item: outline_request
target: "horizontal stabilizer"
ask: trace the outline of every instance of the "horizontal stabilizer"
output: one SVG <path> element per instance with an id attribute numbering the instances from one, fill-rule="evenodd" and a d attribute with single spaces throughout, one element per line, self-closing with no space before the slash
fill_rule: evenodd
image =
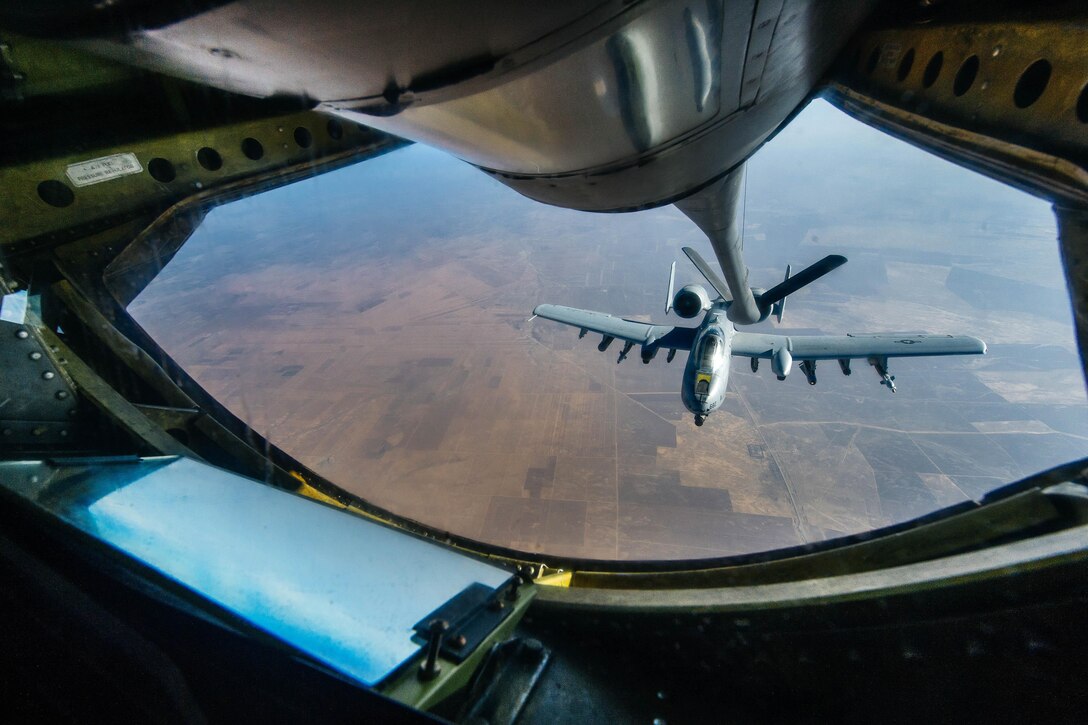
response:
<path id="1" fill-rule="evenodd" d="M 811 283 L 847 262 L 846 257 L 839 255 L 829 255 L 810 266 L 760 295 L 757 301 L 760 308 L 764 310 L 768 309 L 775 303 Z"/>

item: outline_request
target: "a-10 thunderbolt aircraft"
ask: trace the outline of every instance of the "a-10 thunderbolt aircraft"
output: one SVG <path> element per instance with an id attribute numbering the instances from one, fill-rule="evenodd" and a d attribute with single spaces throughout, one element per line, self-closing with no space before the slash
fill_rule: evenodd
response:
<path id="1" fill-rule="evenodd" d="M 722 405 L 726 392 L 732 354 L 750 358 L 753 372 L 758 371 L 759 359 L 768 359 L 777 378 L 784 381 L 796 359 L 811 386 L 816 384 L 816 361 L 836 359 L 844 375 L 851 375 L 850 360 L 865 358 L 891 392 L 896 392 L 895 378 L 888 373 L 888 358 L 950 355 L 985 354 L 986 346 L 982 340 L 968 336 L 887 333 L 834 336 L 794 336 L 740 332 L 726 316 L 730 303 L 725 283 L 696 251 L 687 246 L 682 249 L 718 295 L 713 301 L 702 285 L 687 285 L 674 294 L 675 261 L 671 268 L 665 311 L 690 319 L 705 311 L 702 323 L 695 328 L 648 324 L 616 317 L 604 313 L 548 304 L 536 306 L 534 315 L 580 328 L 580 338 L 592 331 L 603 336 L 598 348 L 603 353 L 616 338 L 625 341 L 616 363 L 623 362 L 635 344 L 641 345 L 641 358 L 647 365 L 661 348 L 668 349 L 667 362 L 672 362 L 677 350 L 691 350 L 685 369 L 681 393 L 684 405 L 694 414 L 695 424 L 701 426 L 708 415 Z M 772 315 L 781 323 L 785 297 L 847 262 L 844 256 L 829 255 L 791 278 L 789 266 L 782 283 L 768 290 L 752 289 L 760 311 L 760 322 Z"/>

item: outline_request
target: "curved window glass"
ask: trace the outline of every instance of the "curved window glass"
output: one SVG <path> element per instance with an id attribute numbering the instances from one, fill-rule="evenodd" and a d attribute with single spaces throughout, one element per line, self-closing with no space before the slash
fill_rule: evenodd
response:
<path id="1" fill-rule="evenodd" d="M 622 340 L 598 353 L 600 336 L 530 315 L 545 302 L 678 327 L 700 323 L 661 313 L 670 263 L 677 260 L 677 287 L 702 281 L 680 250 L 687 244 L 714 258 L 702 232 L 671 206 L 625 215 L 579 213 L 531 202 L 460 161 L 419 145 L 215 209 L 130 309 L 138 321 L 199 383 L 254 429 L 342 489 L 413 520 L 486 542 L 562 556 L 669 559 L 737 554 L 786 547 L 886 526 L 984 495 L 990 489 L 1088 453 L 1084 386 L 1049 205 L 878 133 L 817 100 L 749 161 L 744 246 L 752 284 L 767 286 L 829 254 L 844 254 L 850 262 L 789 297 L 782 324 L 764 322 L 746 330 L 796 336 L 920 332 L 975 335 L 989 344 L 986 356 L 891 360 L 897 394 L 861 359 L 845 377 L 834 360 L 818 361 L 812 386 L 797 366 L 780 382 L 766 363 L 753 372 L 747 359 L 733 358 L 725 403 L 698 428 L 680 398 L 686 352 L 615 363 Z"/>
<path id="2" fill-rule="evenodd" d="M 723 352 L 724 344 L 722 340 L 717 335 L 709 334 L 704 337 L 701 346 L 699 361 L 699 368 L 707 370 L 711 370 L 715 368 Z"/>

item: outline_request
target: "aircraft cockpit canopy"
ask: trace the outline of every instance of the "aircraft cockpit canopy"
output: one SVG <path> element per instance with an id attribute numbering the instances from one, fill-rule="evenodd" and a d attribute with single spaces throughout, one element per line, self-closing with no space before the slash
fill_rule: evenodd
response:
<path id="1" fill-rule="evenodd" d="M 715 332 L 711 332 L 706 334 L 700 344 L 699 363 L 700 370 L 713 370 L 720 366 L 724 355 L 725 347 L 724 341 L 719 333 Z"/>

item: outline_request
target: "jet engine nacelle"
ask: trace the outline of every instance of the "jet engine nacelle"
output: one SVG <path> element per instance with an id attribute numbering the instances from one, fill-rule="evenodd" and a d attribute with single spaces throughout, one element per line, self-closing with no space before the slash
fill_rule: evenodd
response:
<path id="1" fill-rule="evenodd" d="M 683 318 L 692 318 L 710 309 L 711 304 L 709 296 L 705 289 L 701 286 L 696 284 L 691 284 L 680 289 L 676 294 L 673 301 L 672 307 L 676 314 Z"/>

